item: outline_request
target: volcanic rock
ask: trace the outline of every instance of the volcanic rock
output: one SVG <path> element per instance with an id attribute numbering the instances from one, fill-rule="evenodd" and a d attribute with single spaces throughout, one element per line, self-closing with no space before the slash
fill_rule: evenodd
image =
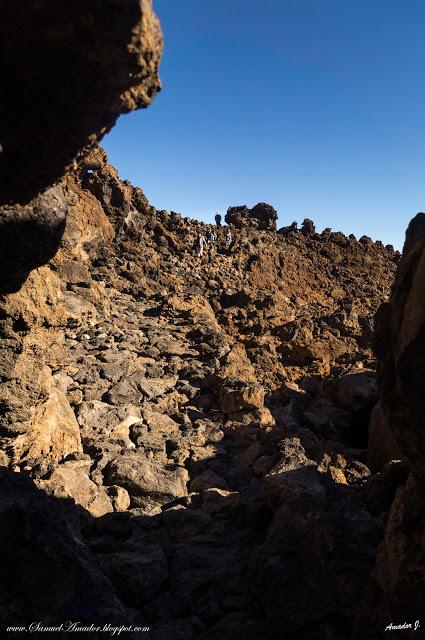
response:
<path id="1" fill-rule="evenodd" d="M 186 483 L 188 479 L 188 475 L 185 469 L 178 467 L 174 469 L 168 469 L 159 464 L 149 460 L 145 456 L 138 453 L 129 451 L 130 452 L 122 452 L 120 456 L 112 460 L 108 465 L 105 471 L 106 483 L 125 487 L 132 498 L 141 497 L 147 497 L 160 504 L 170 501 L 174 498 L 180 498 L 187 495 Z"/>
<path id="2" fill-rule="evenodd" d="M 271 205 L 264 203 L 259 203 L 251 209 L 244 205 L 243 206 L 229 207 L 225 217 L 226 223 L 240 229 L 246 225 L 265 230 L 276 230 L 276 222 L 278 218 L 277 212 Z"/>
<path id="3" fill-rule="evenodd" d="M 376 563 L 365 598 L 365 608 L 369 613 L 369 619 L 382 626 L 389 619 L 397 619 L 401 616 L 414 620 L 419 619 L 425 603 L 423 585 L 425 578 L 424 566 L 421 559 L 424 555 L 424 530 L 425 426 L 423 389 L 424 317 L 423 293 L 425 278 L 424 260 L 425 250 L 425 214 L 419 213 L 411 222 L 407 231 L 403 253 L 390 299 L 378 311 L 376 322 L 377 351 L 379 356 L 378 383 L 381 395 L 382 415 L 374 418 L 374 429 L 371 436 L 374 447 L 372 453 L 374 463 L 378 457 L 379 463 L 399 450 L 411 471 L 408 479 L 398 487 L 390 513 L 384 541 L 380 547 Z M 382 440 L 390 441 L 390 452 L 386 443 L 381 457 L 376 443 L 377 431 Z"/>
<path id="4" fill-rule="evenodd" d="M 4 516 L 0 534 L 5 571 L 0 620 L 11 624 L 77 618 L 107 619 L 149 623 L 152 639 L 277 638 L 346 640 L 347 631 L 397 613 L 395 603 L 421 604 L 405 586 L 408 575 L 421 576 L 420 551 L 421 515 L 407 491 L 418 499 L 421 473 L 418 385 L 408 364 L 417 353 L 398 334 L 420 343 L 420 246 L 417 242 L 408 252 L 397 286 L 378 323 L 379 380 L 386 423 L 415 472 L 405 485 L 407 472 L 391 464 L 372 476 L 366 464 L 369 415 L 378 398 L 374 380 L 373 317 L 388 295 L 399 256 L 391 247 L 328 230 L 318 235 L 310 219 L 275 232 L 277 212 L 269 205 L 229 208 L 226 218 L 234 239 L 229 249 L 223 229 L 216 229 L 217 241 L 207 243 L 202 259 L 192 252 L 196 237 L 213 226 L 153 208 L 141 190 L 122 180 L 95 142 L 123 111 L 148 104 L 159 87 L 157 73 L 161 37 L 149 2 L 100 0 L 71 4 L 42 0 L 29 9 L 6 2 L 0 12 L 6 18 L 17 12 L 13 31 L 1 21 L 8 73 L 3 77 L 14 89 L 3 105 L 8 182 L 0 218 L 5 240 L 0 321 L 0 462 L 10 468 L 2 474 Z M 25 120 L 15 102 L 23 89 L 33 115 Z M 380 464 L 386 459 L 373 428 L 370 435 Z M 20 51 L 9 43 L 18 26 L 22 40 Z M 398 549 L 403 553 L 392 574 L 388 565 Z M 386 363 L 382 347 L 389 336 L 391 358 Z M 414 437 L 419 441 L 418 454 L 411 453 Z M 30 75 L 22 80 L 23 57 Z M 74 609 L 63 611 L 64 600 Z"/>
<path id="5" fill-rule="evenodd" d="M 2 152 L 0 156 L 1 188 L 1 202 L 26 202 L 59 179 L 68 166 L 111 127 L 120 113 L 147 106 L 160 88 L 157 74 L 163 41 L 158 22 L 152 11 L 150 0 L 139 2 L 128 0 L 118 4 L 110 0 L 76 0 L 71 4 L 61 1 L 45 0 L 29 5 L 6 0 L 0 10 L 0 39 L 2 43 L 1 73 L 5 89 L 0 111 Z M 16 46 L 15 34 L 19 34 L 20 46 Z"/>

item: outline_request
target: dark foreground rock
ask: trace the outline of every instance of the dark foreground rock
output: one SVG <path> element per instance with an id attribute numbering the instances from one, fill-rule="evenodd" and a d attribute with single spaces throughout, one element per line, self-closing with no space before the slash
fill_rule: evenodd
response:
<path id="1" fill-rule="evenodd" d="M 1 74 L 5 91 L 0 107 L 1 132 L 0 175 L 1 182 L 0 203 L 25 203 L 63 176 L 64 171 L 113 125 L 118 114 L 149 105 L 160 86 L 157 74 L 162 45 L 162 37 L 158 22 L 152 11 L 151 0 L 125 0 L 119 3 L 112 0 L 75 0 L 71 3 L 60 0 L 42 0 L 35 3 L 17 3 L 12 0 L 5 0 L 0 7 Z"/>
<path id="2" fill-rule="evenodd" d="M 379 427 L 380 437 L 391 443 L 391 453 L 406 460 L 408 478 L 399 484 L 390 513 L 384 541 L 380 546 L 375 568 L 371 577 L 367 594 L 367 607 L 370 618 L 384 624 L 386 620 L 420 621 L 425 605 L 424 531 L 425 523 L 425 467 L 424 463 L 425 441 L 425 420 L 423 390 L 423 359 L 425 351 L 425 321 L 423 297 L 422 293 L 425 280 L 423 261 L 425 246 L 425 214 L 421 213 L 412 220 L 407 231 L 403 254 L 390 299 L 380 309 L 377 315 L 377 347 L 379 358 L 378 381 L 381 394 L 381 416 Z"/>

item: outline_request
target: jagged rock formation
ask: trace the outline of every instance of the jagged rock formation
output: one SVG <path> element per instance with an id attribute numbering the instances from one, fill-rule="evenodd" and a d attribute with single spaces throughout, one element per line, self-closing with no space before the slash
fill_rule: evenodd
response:
<path id="1" fill-rule="evenodd" d="M 0 155 L 0 204 L 27 202 L 62 177 L 65 168 L 69 166 L 112 127 L 118 115 L 150 104 L 160 86 L 157 73 L 162 47 L 162 39 L 159 23 L 152 11 L 151 0 L 75 0 L 71 3 L 64 0 L 39 0 L 35 3 L 17 3 L 12 0 L 3 0 L 0 9 L 1 73 L 4 89 L 0 109 L 0 140 L 2 151 Z"/>
<path id="2" fill-rule="evenodd" d="M 196 235 L 208 226 L 153 208 L 140 190 L 120 181 L 101 149 L 95 149 L 63 183 L 68 205 L 67 223 L 60 252 L 45 266 L 33 271 L 19 292 L 7 295 L 3 325 L 3 363 L 10 368 L 1 391 L 3 408 L 1 438 L 3 464 L 30 477 L 52 508 L 58 500 L 83 548 L 91 581 L 106 577 L 119 604 L 114 613 L 151 626 L 153 638 L 274 638 L 283 631 L 292 638 L 346 638 L 345 628 L 361 618 L 360 595 L 370 574 L 388 510 L 402 475 L 393 473 L 375 481 L 366 465 L 367 422 L 378 397 L 374 379 L 371 323 L 377 307 L 388 292 L 399 255 L 378 243 L 360 243 L 339 233 L 301 233 L 292 228 L 283 233 L 261 229 L 248 212 L 239 228 L 232 227 L 234 242 L 229 250 L 222 229 L 201 260 L 192 251 Z M 35 610 L 53 622 L 61 613 L 55 603 L 46 612 L 41 605 Z M 16 492 L 9 506 L 25 515 L 22 493 Z M 104 618 L 103 604 L 95 602 L 92 615 Z M 1 620 L 10 619 L 10 610 L 3 605 Z M 80 601 L 74 606 L 91 609 Z"/>
<path id="3" fill-rule="evenodd" d="M 247 225 L 253 227 L 264 230 L 275 230 L 278 217 L 277 211 L 272 206 L 265 203 L 259 203 L 251 209 L 245 206 L 229 207 L 225 217 L 226 223 L 240 229 Z"/>
<path id="4" fill-rule="evenodd" d="M 67 239 L 64 243 L 64 256 L 69 248 L 75 260 L 83 251 L 75 224 L 83 225 L 86 240 L 113 236 L 113 230 L 95 199 L 80 201 L 85 213 L 77 223 L 74 213 L 76 207 L 63 176 L 113 124 L 120 113 L 149 104 L 159 86 L 157 71 L 161 49 L 161 32 L 149 0 L 118 2 L 111 0 L 95 0 L 71 3 L 43 0 L 32 4 L 1 3 L 0 18 L 3 81 L 7 89 L 1 104 L 0 159 L 1 197 L 0 218 L 0 291 L 3 295 L 0 307 L 1 436 L 13 434 L 23 437 L 15 442 L 15 448 L 27 447 L 26 455 L 43 457 L 47 450 L 58 460 L 74 445 L 76 421 L 65 397 L 53 384 L 50 369 L 44 366 L 45 355 L 59 337 L 54 328 L 74 313 L 77 318 L 82 311 L 64 291 L 59 277 L 52 268 L 37 269 L 55 255 L 67 225 Z M 16 46 L 16 32 L 22 39 L 20 46 Z M 61 178 L 56 186 L 51 184 Z"/>
<path id="5" fill-rule="evenodd" d="M 424 334 L 425 322 L 423 296 L 425 281 L 424 257 L 425 245 L 425 214 L 419 213 L 411 222 L 407 231 L 403 255 L 398 271 L 390 300 L 381 307 L 377 315 L 377 351 L 379 358 L 379 384 L 384 422 L 381 426 L 379 437 L 392 441 L 392 449 L 396 448 L 405 461 L 404 481 L 398 491 L 391 510 L 385 538 L 380 547 L 376 565 L 370 584 L 368 602 L 371 618 L 379 621 L 394 620 L 414 622 L 420 618 L 425 607 L 425 593 L 424 589 L 425 571 L 424 559 L 425 507 L 424 479 L 425 475 L 425 410 L 423 394 L 423 386 L 425 342 Z"/>
<path id="6" fill-rule="evenodd" d="M 0 7 L 0 67 L 4 90 L 0 110 L 0 292 L 7 292 L 18 289 L 31 270 L 46 263 L 56 253 L 64 228 L 68 206 L 62 184 L 52 187 L 113 125 L 119 114 L 149 105 L 159 88 L 158 68 L 162 47 L 162 38 L 158 21 L 151 9 L 151 0 L 76 0 L 70 3 L 63 0 L 41 0 L 35 3 L 17 3 L 12 0 L 5 0 Z"/>

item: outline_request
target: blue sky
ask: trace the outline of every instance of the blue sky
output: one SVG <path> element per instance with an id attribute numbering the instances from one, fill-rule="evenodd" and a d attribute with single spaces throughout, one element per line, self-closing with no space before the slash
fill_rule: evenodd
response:
<path id="1" fill-rule="evenodd" d="M 424 44 L 425 0 L 264 0 L 260 3 L 249 0 L 156 0 L 154 6 L 161 20 L 165 43 L 161 72 L 163 89 L 149 109 L 122 116 L 103 144 L 120 176 L 141 187 L 155 206 L 211 222 L 216 211 L 224 213 L 230 205 L 270 202 L 278 211 L 280 225 L 312 217 L 319 230 L 326 227 L 360 236 L 364 234 L 401 248 L 409 218 L 425 208 L 425 48 Z"/>

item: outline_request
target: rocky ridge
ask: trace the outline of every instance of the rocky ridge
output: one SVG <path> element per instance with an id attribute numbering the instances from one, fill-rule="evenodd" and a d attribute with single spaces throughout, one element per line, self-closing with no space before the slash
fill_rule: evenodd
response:
<path id="1" fill-rule="evenodd" d="M 56 622 L 64 614 L 63 593 L 68 607 L 86 619 L 121 620 L 151 626 L 150 638 L 275 638 L 279 634 L 301 639 L 346 638 L 347 628 L 360 628 L 363 619 L 362 600 L 396 489 L 406 478 L 405 464 L 380 459 L 378 473 L 371 475 L 367 457 L 368 419 L 378 400 L 372 344 L 373 316 L 387 296 L 400 256 L 390 247 L 326 230 L 317 235 L 310 220 L 275 231 L 276 213 L 270 205 L 230 208 L 227 216 L 235 239 L 228 249 L 222 228 L 202 258 L 194 256 L 193 245 L 198 233 L 208 231 L 208 225 L 152 208 L 141 190 L 120 181 L 99 147 L 60 183 L 68 209 L 61 249 L 47 265 L 33 271 L 19 291 L 4 297 L 2 324 L 1 455 L 4 468 L 2 489 L 13 496 L 1 502 L 3 514 L 25 522 L 25 536 L 38 540 L 22 558 L 8 526 L 1 534 L 4 548 L 21 562 L 48 562 L 50 605 L 26 602 L 31 582 L 16 583 L 12 597 L 2 593 L 0 621 L 37 617 Z M 48 531 L 52 517 L 63 551 L 59 558 Z M 71 561 L 76 569 L 64 585 L 58 567 Z M 29 516 L 28 499 L 40 506 Z M 91 588 L 79 590 L 81 580 Z"/>

